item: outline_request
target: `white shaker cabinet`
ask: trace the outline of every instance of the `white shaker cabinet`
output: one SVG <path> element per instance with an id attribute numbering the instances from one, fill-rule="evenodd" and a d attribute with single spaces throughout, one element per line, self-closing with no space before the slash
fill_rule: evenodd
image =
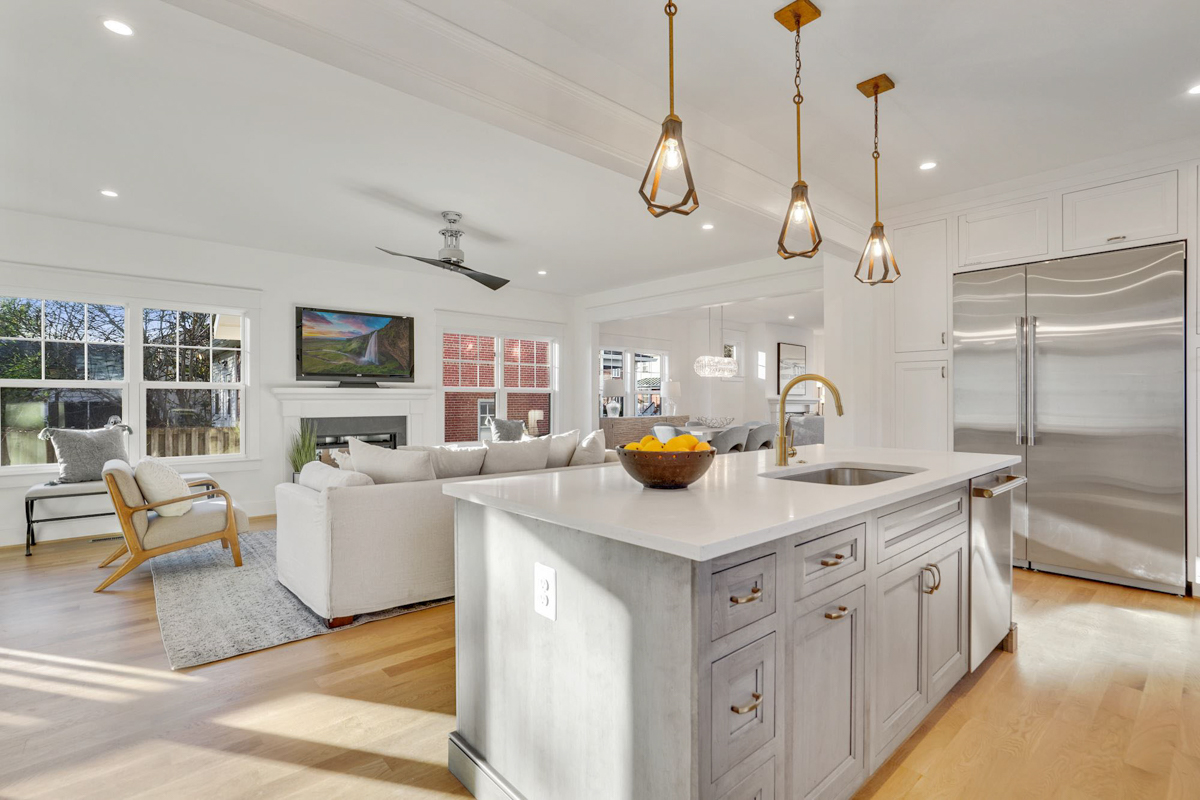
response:
<path id="1" fill-rule="evenodd" d="M 1063 228 L 1063 247 L 1065 251 L 1116 244 L 1172 235 L 1178 233 L 1178 171 L 1171 171 L 1103 185 L 1064 194 L 1062 198 Z"/>
<path id="2" fill-rule="evenodd" d="M 941 351 L 946 349 L 949 336 L 947 295 L 949 282 L 947 219 L 938 220 L 896 228 L 890 237 L 902 277 L 892 285 L 894 330 L 893 339 L 895 352 Z"/>
<path id="3" fill-rule="evenodd" d="M 958 216 L 958 234 L 959 266 L 972 266 L 1002 262 L 1048 254 L 1049 248 L 1048 229 L 1049 201 L 1045 197 L 1033 201 L 964 213 Z"/>
<path id="4" fill-rule="evenodd" d="M 894 396 L 893 404 L 894 414 L 895 447 L 905 449 L 949 450 L 949 395 L 948 362 L 944 360 L 932 361 L 901 361 L 895 363 Z"/>

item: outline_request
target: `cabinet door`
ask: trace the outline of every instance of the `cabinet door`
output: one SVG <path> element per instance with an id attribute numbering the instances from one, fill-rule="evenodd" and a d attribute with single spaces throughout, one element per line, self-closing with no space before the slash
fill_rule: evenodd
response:
<path id="1" fill-rule="evenodd" d="M 866 768 L 863 747 L 864 702 L 865 586 L 795 621 L 792 642 L 793 653 L 792 716 L 793 780 L 791 797 L 809 799 L 841 797 L 846 787 L 858 779 Z"/>
<path id="2" fill-rule="evenodd" d="M 1176 234 L 1178 230 L 1178 172 L 1163 173 L 1063 194 L 1063 249 L 1070 250 Z"/>
<path id="3" fill-rule="evenodd" d="M 917 361 L 912 362 L 896 362 L 895 368 L 894 424 L 895 428 L 895 447 L 903 449 L 949 450 L 949 382 L 947 378 L 947 361 Z"/>
<path id="4" fill-rule="evenodd" d="M 1035 201 L 968 213 L 958 216 L 959 236 L 959 266 L 971 266 L 1047 254 L 1048 250 L 1048 200 L 1043 198 Z"/>
<path id="5" fill-rule="evenodd" d="M 941 219 L 925 223 L 896 228 L 890 239 L 903 277 L 893 285 L 894 319 L 894 352 L 945 350 L 948 336 L 947 307 L 949 276 L 947 230 L 947 220 Z"/>
<path id="6" fill-rule="evenodd" d="M 871 745 L 873 758 L 883 752 L 924 710 L 927 698 L 927 673 L 923 659 L 924 590 L 933 584 L 924 561 L 919 559 L 896 568 L 877 580 L 872 610 L 873 652 L 871 711 Z"/>
<path id="7" fill-rule="evenodd" d="M 925 629 L 926 633 L 929 695 L 936 697 L 953 685 L 966 674 L 968 666 L 968 541 L 965 533 L 953 540 L 936 548 L 918 562 L 935 569 L 935 581 L 924 598 L 926 611 Z"/>
<path id="8" fill-rule="evenodd" d="M 772 633 L 713 663 L 711 669 L 711 698 L 712 704 L 711 727 L 711 781 L 715 782 L 751 754 L 770 742 L 775 737 L 775 634 Z"/>

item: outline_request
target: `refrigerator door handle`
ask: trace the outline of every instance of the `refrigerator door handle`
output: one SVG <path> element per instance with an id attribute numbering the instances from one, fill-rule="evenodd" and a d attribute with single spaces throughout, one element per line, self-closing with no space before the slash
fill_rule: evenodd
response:
<path id="1" fill-rule="evenodd" d="M 1028 366 L 1026 384 L 1027 408 L 1026 420 L 1027 436 L 1027 444 L 1035 447 L 1037 434 L 1036 427 L 1037 410 L 1036 397 L 1036 349 L 1037 317 L 1029 315 L 1027 325 L 1027 360 Z"/>
<path id="2" fill-rule="evenodd" d="M 1027 406 L 1026 391 L 1026 360 L 1025 356 L 1027 320 L 1019 315 L 1015 320 L 1015 326 L 1017 347 L 1016 372 L 1017 423 L 1016 430 L 1016 445 L 1026 445 L 1027 422 L 1026 415 Z"/>

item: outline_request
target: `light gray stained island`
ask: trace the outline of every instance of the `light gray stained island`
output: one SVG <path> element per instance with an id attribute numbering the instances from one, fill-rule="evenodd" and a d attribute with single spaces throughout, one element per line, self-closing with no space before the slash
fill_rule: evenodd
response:
<path id="1" fill-rule="evenodd" d="M 775 468 L 771 451 L 721 456 L 704 478 L 685 491 L 642 490 L 618 465 L 447 485 L 456 502 L 457 728 L 449 740 L 449 768 L 476 797 L 501 800 L 758 800 L 849 797 L 969 670 L 969 480 L 1017 463 L 1012 456 L 813 446 L 798 451 L 805 463 Z M 820 485 L 793 478 L 832 465 L 901 471 L 902 476 L 866 486 Z M 555 570 L 554 620 L 535 611 L 535 563 Z"/>

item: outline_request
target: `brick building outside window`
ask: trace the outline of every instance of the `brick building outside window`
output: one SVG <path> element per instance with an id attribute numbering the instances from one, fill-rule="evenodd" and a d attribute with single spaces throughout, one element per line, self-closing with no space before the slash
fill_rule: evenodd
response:
<path id="1" fill-rule="evenodd" d="M 554 390 L 554 343 L 547 339 L 506 337 L 446 331 L 443 335 L 442 382 L 444 401 L 444 440 L 448 443 L 481 441 L 490 435 L 487 427 L 490 414 L 504 419 L 528 421 L 530 411 L 536 410 L 542 413 L 535 435 L 550 433 Z"/>

